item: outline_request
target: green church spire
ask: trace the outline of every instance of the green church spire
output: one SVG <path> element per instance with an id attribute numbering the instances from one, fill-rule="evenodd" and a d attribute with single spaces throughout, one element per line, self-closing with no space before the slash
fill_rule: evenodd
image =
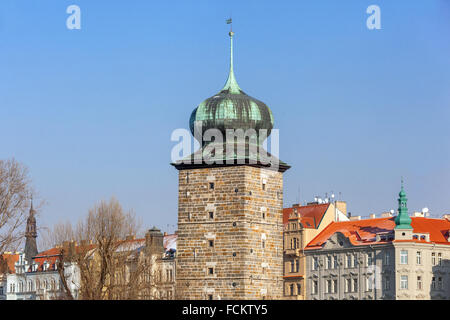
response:
<path id="1" fill-rule="evenodd" d="M 404 190 L 403 181 L 403 177 L 402 179 L 401 186 L 401 190 L 399 194 L 398 204 L 399 202 L 398 214 L 395 220 L 396 225 L 395 229 L 412 229 L 411 223 L 412 221 L 408 214 L 407 201 L 406 194 Z"/>
<path id="2" fill-rule="evenodd" d="M 233 94 L 240 94 L 241 92 L 242 91 L 237 82 L 234 75 L 233 64 L 233 40 L 234 32 L 230 29 L 229 35 L 230 37 L 230 69 L 228 78 L 226 83 L 222 90 L 223 91 L 228 91 L 228 93 Z"/>

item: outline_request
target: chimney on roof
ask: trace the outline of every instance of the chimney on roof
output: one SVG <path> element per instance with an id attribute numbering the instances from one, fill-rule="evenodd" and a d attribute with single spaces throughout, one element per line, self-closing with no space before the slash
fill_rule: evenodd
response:
<path id="1" fill-rule="evenodd" d="M 381 215 L 381 217 L 385 218 L 386 217 L 392 217 L 392 213 L 390 212 L 383 212 Z"/>
<path id="2" fill-rule="evenodd" d="M 375 219 L 376 218 L 376 214 L 370 214 L 370 219 Z"/>
<path id="3" fill-rule="evenodd" d="M 163 238 L 163 234 L 160 230 L 155 227 L 153 227 L 153 228 L 147 231 L 145 235 L 145 244 L 148 254 L 159 253 L 164 253 Z"/>
<path id="4" fill-rule="evenodd" d="M 349 219 L 350 221 L 354 221 L 361 220 L 361 216 L 351 216 L 353 217 L 349 217 Z"/>
<path id="5" fill-rule="evenodd" d="M 347 203 L 344 201 L 337 200 L 336 202 L 335 200 L 335 205 L 337 209 L 345 215 L 347 216 Z"/>
<path id="6" fill-rule="evenodd" d="M 446 219 L 446 220 L 450 221 L 450 214 L 444 214 L 442 218 L 442 219 Z"/>
<path id="7" fill-rule="evenodd" d="M 301 205 L 299 204 L 293 204 L 292 207 L 299 207 Z"/>
<path id="8" fill-rule="evenodd" d="M 416 211 L 413 213 L 413 217 L 425 217 L 425 213 L 424 212 L 420 212 Z"/>

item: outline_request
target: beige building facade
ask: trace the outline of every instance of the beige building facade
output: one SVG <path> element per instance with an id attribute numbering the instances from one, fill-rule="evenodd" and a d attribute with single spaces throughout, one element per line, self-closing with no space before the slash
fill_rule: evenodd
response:
<path id="1" fill-rule="evenodd" d="M 337 202 L 323 204 L 313 203 L 304 206 L 294 205 L 290 208 L 283 208 L 284 227 L 283 242 L 284 253 L 283 256 L 283 299 L 287 299 L 302 300 L 306 298 L 306 287 L 305 282 L 307 270 L 306 267 L 306 257 L 304 253 L 304 249 L 308 243 L 333 221 L 344 221 L 348 220 L 347 216 L 346 203 L 343 201 L 335 201 Z"/>

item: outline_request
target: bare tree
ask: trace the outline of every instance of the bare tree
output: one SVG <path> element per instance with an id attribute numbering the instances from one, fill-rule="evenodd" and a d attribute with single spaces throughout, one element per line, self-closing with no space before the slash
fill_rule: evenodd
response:
<path id="1" fill-rule="evenodd" d="M 27 209 L 30 204 L 30 200 L 32 191 L 30 185 L 30 180 L 27 168 L 14 159 L 0 160 L 0 253 L 8 249 L 12 250 L 17 243 L 23 239 L 24 231 L 23 226 L 26 220 L 27 214 Z"/>
<path id="2" fill-rule="evenodd" d="M 58 261 L 58 270 L 64 290 L 68 299 L 74 298 L 70 289 L 71 285 L 67 268 L 76 265 L 79 275 L 79 298 L 87 300 L 128 299 L 141 299 L 145 293 L 147 298 L 155 284 L 150 275 L 152 271 L 151 258 L 141 247 L 146 244 L 144 239 L 136 239 L 138 231 L 138 224 L 132 212 L 124 212 L 120 204 L 116 199 L 112 198 L 109 202 L 102 201 L 91 209 L 86 217 L 78 222 L 74 227 L 69 223 L 56 225 L 51 233 L 54 243 L 60 243 L 60 257 Z"/>

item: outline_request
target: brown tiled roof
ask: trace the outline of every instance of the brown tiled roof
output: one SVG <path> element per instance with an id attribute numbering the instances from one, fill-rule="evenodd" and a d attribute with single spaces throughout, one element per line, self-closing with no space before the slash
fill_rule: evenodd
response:
<path id="1" fill-rule="evenodd" d="M 283 223 L 285 226 L 288 222 L 290 216 L 296 208 L 298 214 L 300 218 L 300 222 L 301 222 L 304 228 L 317 228 L 330 205 L 331 204 L 318 204 L 294 207 L 290 208 L 283 208 Z"/>

